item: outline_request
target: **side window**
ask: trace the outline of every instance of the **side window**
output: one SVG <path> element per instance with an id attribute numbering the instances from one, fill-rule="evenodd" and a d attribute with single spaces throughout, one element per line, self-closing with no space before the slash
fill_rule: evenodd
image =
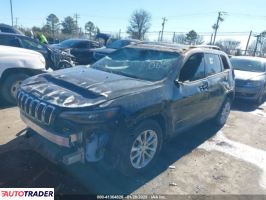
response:
<path id="1" fill-rule="evenodd" d="M 1 27 L 0 30 L 0 32 L 11 33 L 15 33 L 12 29 L 5 27 Z"/>
<path id="2" fill-rule="evenodd" d="M 20 47 L 20 44 L 17 38 L 13 37 L 0 37 L 0 45 L 10 46 L 15 47 Z"/>
<path id="3" fill-rule="evenodd" d="M 209 76 L 217 73 L 222 72 L 222 67 L 220 59 L 218 55 L 214 54 L 205 54 L 206 71 L 207 76 Z"/>
<path id="4" fill-rule="evenodd" d="M 191 56 L 187 61 L 183 67 L 180 72 L 179 81 L 183 81 L 181 82 L 188 81 L 193 81 L 201 79 L 205 77 L 205 68 L 204 55 L 203 53 L 199 53 Z"/>
<path id="5" fill-rule="evenodd" d="M 224 55 L 220 55 L 223 65 L 224 69 L 227 70 L 225 69 L 230 69 L 230 64 L 229 66 L 228 60 Z"/>

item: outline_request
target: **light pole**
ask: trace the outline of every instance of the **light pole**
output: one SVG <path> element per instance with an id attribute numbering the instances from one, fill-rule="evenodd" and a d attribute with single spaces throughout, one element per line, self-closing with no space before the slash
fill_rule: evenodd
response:
<path id="1" fill-rule="evenodd" d="M 11 12 L 11 16 L 12 28 L 14 24 L 13 23 L 13 11 L 12 0 L 10 0 L 10 6 Z"/>

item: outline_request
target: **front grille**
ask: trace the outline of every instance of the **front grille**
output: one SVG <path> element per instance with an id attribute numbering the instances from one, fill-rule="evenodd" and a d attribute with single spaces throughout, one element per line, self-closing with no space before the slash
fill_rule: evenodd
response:
<path id="1" fill-rule="evenodd" d="M 55 107 L 47 104 L 25 93 L 26 92 L 19 91 L 17 95 L 17 99 L 18 105 L 23 113 L 27 116 L 41 123 L 46 125 L 50 125 L 53 123 L 55 116 Z"/>

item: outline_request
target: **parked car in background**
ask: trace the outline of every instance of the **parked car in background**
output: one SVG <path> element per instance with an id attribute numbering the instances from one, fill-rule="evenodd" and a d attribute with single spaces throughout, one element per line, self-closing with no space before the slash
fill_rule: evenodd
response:
<path id="1" fill-rule="evenodd" d="M 5 46 L 0 46 L 0 93 L 4 100 L 12 104 L 16 104 L 16 97 L 17 91 L 21 84 L 23 80 L 31 76 L 46 72 L 45 71 L 45 60 L 43 56 L 38 52 L 25 49 Z"/>
<path id="2" fill-rule="evenodd" d="M 74 60 L 75 58 L 70 53 L 62 51 L 57 49 L 53 49 L 46 45 L 39 42 L 39 41 L 23 35 L 14 34 L 6 33 L 0 33 L 0 45 L 11 46 L 16 47 L 23 48 L 36 51 L 42 54 L 46 60 L 46 69 L 50 68 L 54 70 L 55 70 L 72 67 L 75 63 Z"/>
<path id="3" fill-rule="evenodd" d="M 91 63 L 92 61 L 92 54 L 91 49 L 97 48 L 100 47 L 99 43 L 97 42 L 85 39 L 68 39 L 70 40 L 66 40 L 58 44 L 51 45 L 52 48 L 54 48 L 62 50 L 69 50 L 70 53 L 75 56 L 76 60 L 77 63 L 81 65 L 86 65 Z"/>
<path id="4" fill-rule="evenodd" d="M 223 126 L 226 122 L 234 96 L 234 85 L 233 72 L 227 55 L 221 51 L 204 48 L 197 48 L 166 46 L 162 44 L 136 44 L 120 49 L 90 66 L 83 66 L 59 71 L 30 78 L 23 83 L 17 97 L 22 119 L 35 133 L 34 137 L 39 144 L 49 145 L 49 149 L 44 147 L 37 149 L 44 155 L 55 161 L 68 165 L 78 162 L 95 162 L 105 159 L 107 165 L 117 164 L 117 167 L 126 173 L 140 173 L 152 168 L 163 145 L 164 141 L 195 125 L 211 119 L 219 126 Z"/>
<path id="5" fill-rule="evenodd" d="M 112 53 L 117 50 L 122 48 L 128 45 L 140 43 L 142 41 L 130 39 L 124 39 L 122 40 L 116 40 L 110 43 L 108 43 L 106 47 L 99 48 L 97 49 L 93 49 L 93 60 L 94 62 L 97 61 L 102 58 Z"/>
<path id="6" fill-rule="evenodd" d="M 1 32 L 6 33 L 10 33 L 24 35 L 22 32 L 15 28 L 6 24 L 0 23 L 0 34 Z"/>
<path id="7" fill-rule="evenodd" d="M 258 105 L 259 104 L 263 103 L 266 92 L 266 59 L 264 58 L 255 57 L 243 56 L 235 56 L 231 58 L 231 62 L 233 66 L 235 74 L 236 93 L 236 97 L 244 99 L 249 100 L 255 101 Z"/>

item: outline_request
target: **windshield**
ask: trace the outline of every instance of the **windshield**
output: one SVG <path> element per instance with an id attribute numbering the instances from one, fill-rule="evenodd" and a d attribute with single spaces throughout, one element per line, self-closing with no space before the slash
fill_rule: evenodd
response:
<path id="1" fill-rule="evenodd" d="M 151 81 L 156 81 L 161 80 L 166 77 L 169 72 L 177 62 L 179 55 L 178 53 L 166 52 L 153 50 L 139 49 L 130 48 L 126 48 L 115 52 L 109 56 L 107 56 L 94 64 L 90 67 L 92 68 L 112 73 L 134 78 L 146 80 Z"/>
<path id="2" fill-rule="evenodd" d="M 107 45 L 107 48 L 118 49 L 119 49 L 130 44 L 130 41 L 126 40 L 117 40 Z"/>
<path id="3" fill-rule="evenodd" d="M 69 48 L 70 48 L 75 46 L 78 42 L 75 40 L 66 40 L 58 44 L 62 47 Z"/>
<path id="4" fill-rule="evenodd" d="M 264 64 L 260 61 L 244 59 L 236 58 L 232 58 L 231 61 L 232 64 L 234 69 L 237 70 L 245 71 L 258 72 L 264 72 L 265 70 Z"/>

